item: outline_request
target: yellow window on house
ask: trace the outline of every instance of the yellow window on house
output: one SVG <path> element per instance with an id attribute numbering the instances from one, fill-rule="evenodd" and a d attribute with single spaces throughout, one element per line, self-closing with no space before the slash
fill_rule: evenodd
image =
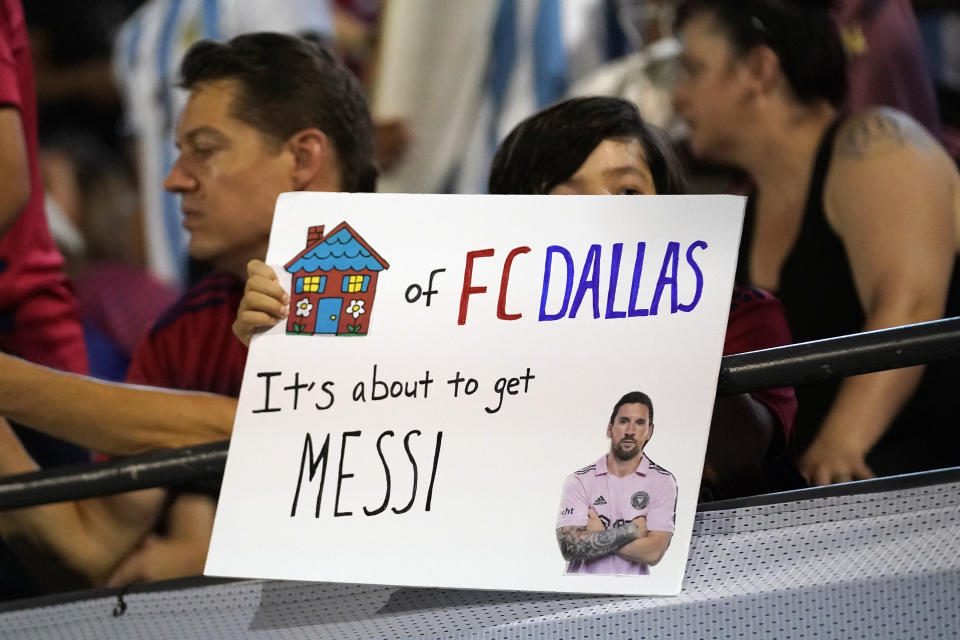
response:
<path id="1" fill-rule="evenodd" d="M 320 290 L 320 286 L 321 276 L 307 276 L 303 278 L 303 292 L 317 292 Z"/>
<path id="2" fill-rule="evenodd" d="M 346 292 L 350 293 L 354 293 L 361 292 L 363 288 L 364 282 L 364 275 L 349 275 L 347 284 Z"/>

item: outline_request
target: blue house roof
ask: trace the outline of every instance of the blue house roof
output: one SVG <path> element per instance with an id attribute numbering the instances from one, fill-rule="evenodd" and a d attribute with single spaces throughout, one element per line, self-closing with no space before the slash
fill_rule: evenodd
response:
<path id="1" fill-rule="evenodd" d="M 311 272 L 336 270 L 341 271 L 358 271 L 363 270 L 380 271 L 388 266 L 383 262 L 349 226 L 343 223 L 330 234 L 311 247 L 309 247 L 284 267 L 288 273 L 295 273 L 301 271 Z"/>

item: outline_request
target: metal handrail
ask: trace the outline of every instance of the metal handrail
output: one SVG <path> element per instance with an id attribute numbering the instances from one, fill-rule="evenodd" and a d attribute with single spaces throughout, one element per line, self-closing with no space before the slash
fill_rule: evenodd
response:
<path id="1" fill-rule="evenodd" d="M 761 389 L 801 384 L 911 366 L 946 359 L 960 357 L 960 317 L 956 317 L 843 336 L 726 356 L 722 358 L 717 395 L 726 396 Z"/>
<path id="2" fill-rule="evenodd" d="M 142 489 L 198 483 L 204 484 L 223 475 L 229 440 L 181 448 L 157 450 L 121 459 L 113 459 L 105 462 L 72 464 L 9 476 L 0 480 L 0 510 L 24 507 L 55 502 L 109 495 Z"/>
<path id="3" fill-rule="evenodd" d="M 943 359 L 960 357 L 960 318 L 946 319 L 726 356 L 722 358 L 717 395 L 727 396 L 754 390 L 799 384 L 915 365 Z M 223 473 L 229 441 L 224 441 L 176 449 L 161 450 L 106 462 L 65 466 L 12 476 L 0 480 L 0 509 L 18 508 L 48 503 L 107 495 L 142 489 L 220 480 Z"/>

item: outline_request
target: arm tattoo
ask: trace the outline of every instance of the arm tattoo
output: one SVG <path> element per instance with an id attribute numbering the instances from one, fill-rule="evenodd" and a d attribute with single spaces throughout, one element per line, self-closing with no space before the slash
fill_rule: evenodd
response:
<path id="1" fill-rule="evenodd" d="M 614 552 L 637 538 L 638 528 L 636 524 L 631 521 L 621 526 L 599 531 L 587 531 L 587 527 L 562 527 L 557 530 L 557 537 L 563 557 L 568 560 L 576 559 L 590 560 L 602 557 Z"/>
<path id="2" fill-rule="evenodd" d="M 922 129 L 885 110 L 873 110 L 855 117 L 845 126 L 837 147 L 838 153 L 849 158 L 860 159 L 899 149 L 908 144 L 921 148 L 929 147 L 930 139 Z"/>

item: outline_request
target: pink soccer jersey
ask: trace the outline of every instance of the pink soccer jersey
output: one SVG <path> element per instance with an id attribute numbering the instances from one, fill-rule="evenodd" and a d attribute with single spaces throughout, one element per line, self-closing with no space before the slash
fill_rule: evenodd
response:
<path id="1" fill-rule="evenodd" d="M 571 474 L 565 482 L 562 501 L 556 527 L 586 526 L 588 522 L 588 509 L 592 508 L 607 529 L 622 525 L 640 516 L 645 516 L 647 530 L 674 532 L 677 494 L 677 484 L 672 474 L 643 456 L 635 472 L 625 477 L 618 477 L 608 472 L 606 454 L 595 463 Z M 611 554 L 593 561 L 571 560 L 566 570 L 570 573 L 647 575 L 648 565 L 631 562 Z"/>

